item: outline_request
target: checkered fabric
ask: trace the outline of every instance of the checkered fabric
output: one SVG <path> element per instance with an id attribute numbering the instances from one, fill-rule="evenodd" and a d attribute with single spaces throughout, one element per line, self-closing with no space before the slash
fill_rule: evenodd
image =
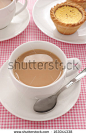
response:
<path id="1" fill-rule="evenodd" d="M 84 78 L 83 80 L 82 78 L 81 91 L 81 92 L 78 100 L 72 109 L 64 115 L 60 117 L 53 120 L 46 121 L 42 122 L 33 122 L 26 120 L 24 120 L 13 115 L 4 108 L 0 102 L 0 128 L 3 129 L 86 129 L 86 78 Z M 27 8 L 29 9 L 31 17 L 30 20 L 30 22 L 27 28 L 21 34 L 14 38 L 6 41 L 0 42 L 0 67 L 8 60 L 10 55 L 15 48 L 24 43 L 29 41 L 33 41 L 38 40 L 47 41 L 52 43 L 56 45 L 61 48 L 68 58 L 72 57 L 76 57 L 80 59 L 82 63 L 82 67 L 81 70 L 85 68 L 86 66 L 86 45 L 77 45 L 60 42 L 53 39 L 47 36 L 38 29 L 33 20 L 32 15 L 32 10 L 36 0 L 28 0 L 28 4 Z M 24 3 L 24 0 L 20 0 L 20 2 Z"/>

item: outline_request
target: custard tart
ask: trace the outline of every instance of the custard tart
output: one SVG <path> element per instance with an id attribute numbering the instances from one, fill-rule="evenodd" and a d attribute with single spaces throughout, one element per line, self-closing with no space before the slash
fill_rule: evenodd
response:
<path id="1" fill-rule="evenodd" d="M 85 22 L 86 18 L 86 14 L 84 9 L 79 5 L 75 3 L 65 2 L 64 3 L 58 4 L 52 8 L 51 7 L 50 14 L 51 18 L 55 25 L 58 31 L 63 34 L 68 35 L 75 33 L 80 26 Z"/>
<path id="2" fill-rule="evenodd" d="M 67 2 L 74 2 L 78 4 L 84 8 L 85 10 L 86 6 L 86 0 L 67 0 Z"/>

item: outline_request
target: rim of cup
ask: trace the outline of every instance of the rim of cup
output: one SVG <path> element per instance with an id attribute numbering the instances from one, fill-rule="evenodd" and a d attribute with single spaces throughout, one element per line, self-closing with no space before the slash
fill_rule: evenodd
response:
<path id="1" fill-rule="evenodd" d="M 1 11 L 9 7 L 10 5 L 11 7 L 11 4 L 15 1 L 13 0 L 12 0 L 10 4 L 5 7 L 0 9 L 0 11 Z"/>
<path id="2" fill-rule="evenodd" d="M 37 89 L 44 88 L 42 89 L 47 88 L 48 88 L 54 85 L 58 82 L 58 84 L 63 77 L 64 79 L 64 77 L 66 73 L 67 70 L 66 67 L 62 75 L 57 81 L 53 82 L 50 84 L 45 86 L 37 87 L 27 85 L 22 82 L 18 81 L 15 77 L 13 73 L 13 69 L 9 70 L 10 73 L 12 77 L 15 81 L 21 85 L 26 86 L 24 87 Z M 59 48 L 57 49 L 62 52 L 66 60 L 66 61 L 65 65 L 67 62 L 67 58 L 63 51 L 57 46 L 56 46 L 52 43 L 45 41 L 31 41 L 27 42 L 17 47 L 11 54 L 9 60 L 10 63 L 11 61 L 11 59 L 13 55 L 17 50 L 18 49 L 23 47 L 21 46 L 23 46 L 28 43 L 41 42 L 39 43 L 43 42 L 41 43 L 47 43 L 51 45 L 57 47 L 55 48 Z M 45 48 L 44 50 L 46 50 Z"/>

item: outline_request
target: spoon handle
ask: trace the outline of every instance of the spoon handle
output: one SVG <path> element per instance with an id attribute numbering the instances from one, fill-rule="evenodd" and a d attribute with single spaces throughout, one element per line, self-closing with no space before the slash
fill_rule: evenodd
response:
<path id="1" fill-rule="evenodd" d="M 76 82 L 77 82 L 83 78 L 85 75 L 86 77 L 86 68 L 82 71 L 74 78 L 67 84 L 60 89 L 55 95 L 57 95 L 57 96 L 66 89 L 68 88 Z"/>

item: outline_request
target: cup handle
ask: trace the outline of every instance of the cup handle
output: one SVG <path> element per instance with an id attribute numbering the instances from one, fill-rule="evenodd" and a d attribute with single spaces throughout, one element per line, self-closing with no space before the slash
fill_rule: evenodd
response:
<path id="1" fill-rule="evenodd" d="M 67 61 L 67 70 L 66 77 L 70 76 L 77 72 L 81 67 L 81 61 L 77 58 L 68 58 Z"/>
<path id="2" fill-rule="evenodd" d="M 25 0 L 25 2 L 23 6 L 20 10 L 15 13 L 15 17 L 17 15 L 25 9 L 27 5 L 28 1 L 29 0 Z M 17 2 L 18 0 L 15 1 Z"/>

